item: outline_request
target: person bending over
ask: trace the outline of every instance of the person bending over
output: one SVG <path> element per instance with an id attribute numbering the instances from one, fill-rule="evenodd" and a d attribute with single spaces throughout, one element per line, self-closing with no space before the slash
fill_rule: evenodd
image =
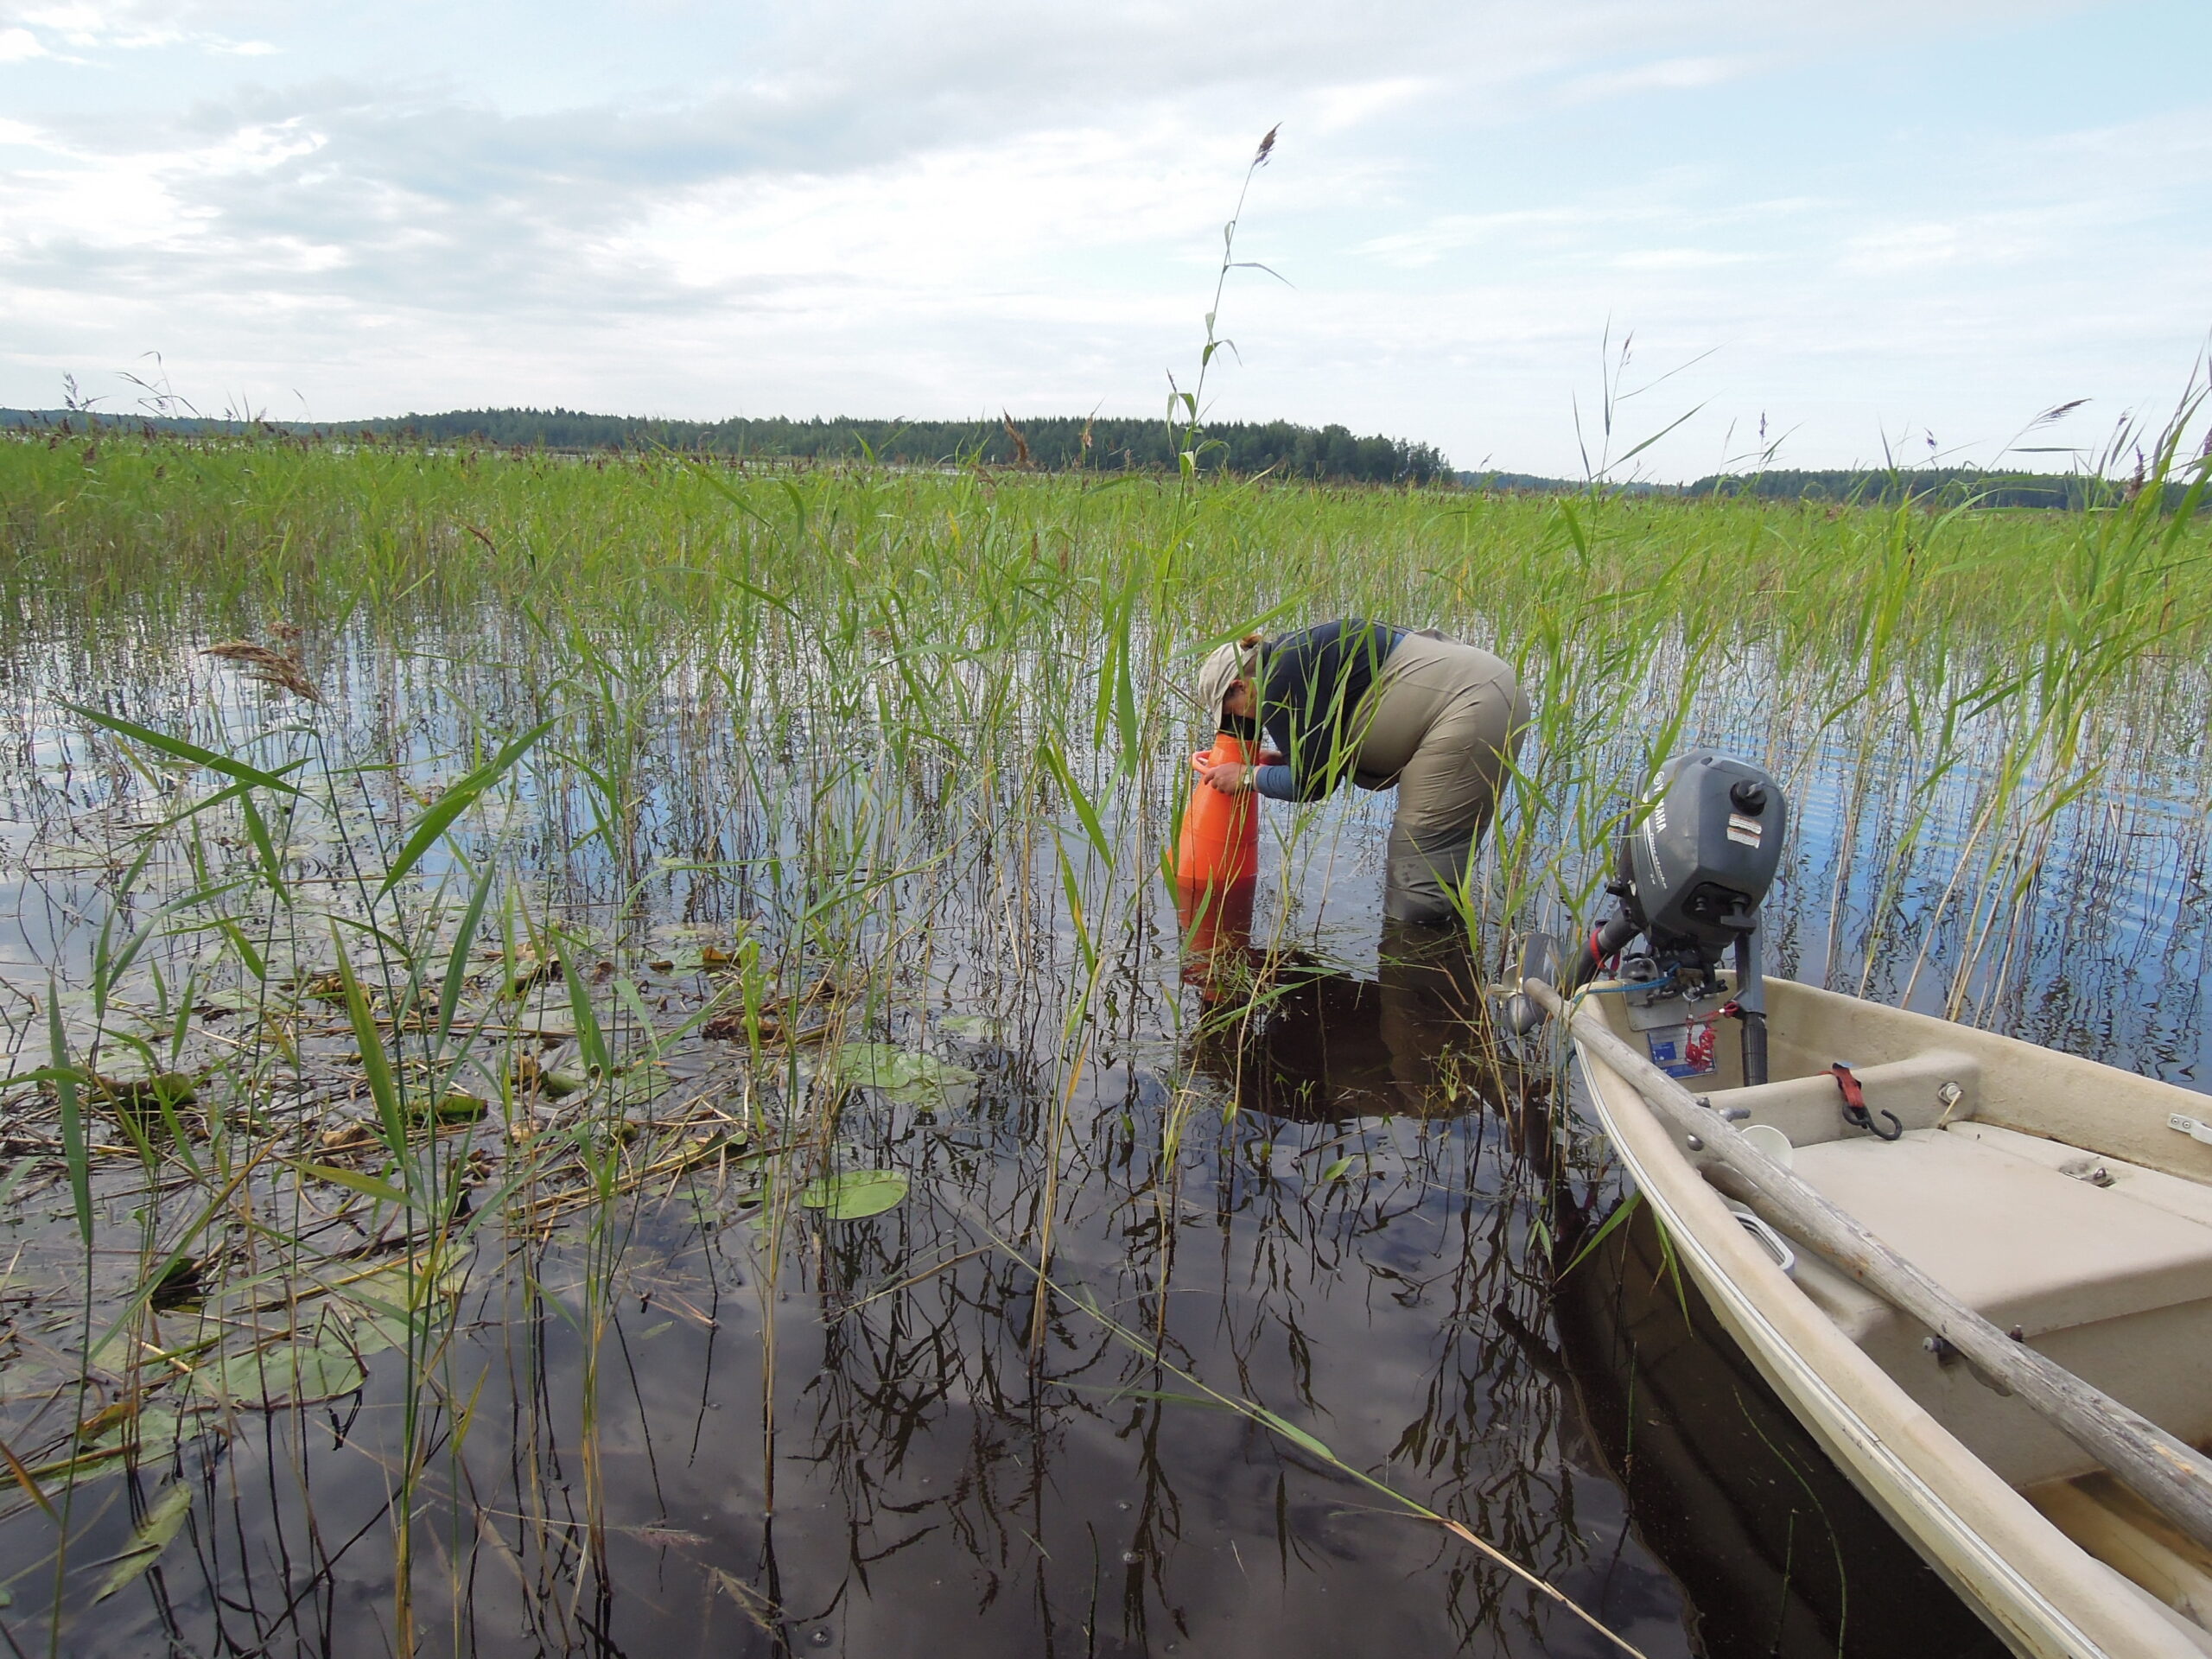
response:
<path id="1" fill-rule="evenodd" d="M 1433 923 L 1450 917 L 1530 714 L 1510 665 L 1492 653 L 1429 631 L 1411 631 L 1353 617 L 1264 639 L 1255 634 L 1214 651 L 1199 667 L 1196 699 L 1221 730 L 1264 745 L 1257 765 L 1224 762 L 1205 770 L 1205 783 L 1226 794 L 1249 792 L 1294 802 L 1318 800 L 1347 780 L 1372 791 L 1395 787 L 1398 797 L 1389 842 L 1384 913 L 1394 919 Z"/>

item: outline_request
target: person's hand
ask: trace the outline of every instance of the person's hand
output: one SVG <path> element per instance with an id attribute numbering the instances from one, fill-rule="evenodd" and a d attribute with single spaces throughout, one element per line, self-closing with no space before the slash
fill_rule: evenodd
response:
<path id="1" fill-rule="evenodd" d="M 1251 788 L 1253 768 L 1243 763 L 1231 761 L 1220 763 L 1202 769 L 1202 778 L 1209 786 L 1224 794 L 1233 796 L 1245 792 Z"/>
<path id="2" fill-rule="evenodd" d="M 1258 764 L 1263 766 L 1273 766 L 1287 764 L 1287 755 L 1271 749 L 1262 748 L 1258 754 Z"/>

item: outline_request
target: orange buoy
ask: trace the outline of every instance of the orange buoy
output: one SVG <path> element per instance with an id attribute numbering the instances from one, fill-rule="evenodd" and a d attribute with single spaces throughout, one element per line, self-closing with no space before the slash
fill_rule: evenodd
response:
<path id="1" fill-rule="evenodd" d="M 1212 789 L 1201 775 L 1195 779 L 1179 836 L 1174 862 L 1175 880 L 1179 887 L 1224 887 L 1255 880 L 1258 869 L 1258 816 L 1253 794 L 1227 795 Z M 1245 741 L 1224 731 L 1217 734 L 1211 752 L 1194 752 L 1191 762 L 1195 772 L 1224 763 L 1249 764 L 1251 758 Z"/>

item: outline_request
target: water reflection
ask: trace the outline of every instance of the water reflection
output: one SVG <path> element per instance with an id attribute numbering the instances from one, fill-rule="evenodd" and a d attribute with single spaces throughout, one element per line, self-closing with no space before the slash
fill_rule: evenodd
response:
<path id="1" fill-rule="evenodd" d="M 1394 920 L 1385 921 L 1374 976 L 1359 976 L 1302 951 L 1273 952 L 1212 934 L 1193 953 L 1213 992 L 1214 1007 L 1190 1046 L 1192 1065 L 1242 1108 L 1306 1124 L 1397 1114 L 1423 1119 L 1459 1116 L 1485 1103 L 1518 1105 L 1518 1077 L 1507 1077 L 1487 1019 L 1481 969 L 1462 929 Z"/>

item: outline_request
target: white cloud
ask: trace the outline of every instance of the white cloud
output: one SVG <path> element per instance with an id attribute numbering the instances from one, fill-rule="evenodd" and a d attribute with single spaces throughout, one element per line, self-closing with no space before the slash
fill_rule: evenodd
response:
<path id="1" fill-rule="evenodd" d="M 235 14 L 238 6 L 201 3 L 193 0 L 62 0 L 62 3 L 20 3 L 18 0 L 0 0 L 0 24 L 26 25 L 55 37 L 80 52 L 120 51 L 143 54 L 180 46 L 221 54 L 264 55 L 276 49 L 269 41 L 233 39 L 222 33 L 188 27 L 197 18 Z M 27 30 L 17 27 L 0 34 L 0 42 Z M 0 43 L 0 61 L 9 61 L 4 45 Z"/>
<path id="2" fill-rule="evenodd" d="M 2135 213 L 2094 187 L 2082 194 L 2029 209 L 1990 210 L 1925 219 L 1897 219 L 1855 232 L 1843 240 L 1841 269 L 1856 275 L 1904 275 L 1939 269 L 2014 268 L 2094 250 L 2097 237 L 2120 234 Z"/>
<path id="3" fill-rule="evenodd" d="M 0 63 L 15 62 L 47 55 L 47 49 L 29 30 L 17 27 L 0 29 Z"/>
<path id="4" fill-rule="evenodd" d="M 0 24 L 91 55 L 102 75 L 24 59 L 1 132 L 0 403 L 48 401 L 55 377 L 167 350 L 181 385 L 301 389 L 329 416 L 524 400 L 681 413 L 963 413 L 987 407 L 1146 411 L 1193 350 L 1227 213 L 1258 133 L 1283 120 L 1277 159 L 1255 181 L 1239 245 L 1298 284 L 1237 273 L 1222 320 L 1243 359 L 1217 365 L 1224 415 L 1344 420 L 1538 470 L 1568 461 L 1567 394 L 1589 384 L 1609 318 L 1656 364 L 1724 348 L 1681 384 L 1716 412 L 1810 404 L 1807 443 L 1861 446 L 1902 401 L 1957 429 L 2085 391 L 2075 365 L 2101 357 L 2136 372 L 2200 306 L 2205 218 L 2183 186 L 2207 127 L 2182 111 L 2138 124 L 1978 150 L 1953 128 L 1902 176 L 1868 131 L 1797 132 L 1771 122 L 1777 89 L 1818 88 L 1830 60 L 1909 19 L 1932 52 L 1948 27 L 2012 28 L 2024 10 L 1990 0 L 1866 0 L 1847 17 L 1757 0 L 1573 0 L 1483 8 L 1419 0 L 1382 17 L 1302 0 L 1228 0 L 1201 13 L 1154 0 L 1012 12 L 982 0 L 837 1 L 776 12 L 661 7 L 609 35 L 602 11 L 447 13 L 404 0 L 374 20 L 264 4 L 0 3 Z M 2094 301 L 2089 257 L 2120 245 L 2131 303 Z M 1756 145 L 1710 133 L 1752 97 L 1770 99 Z M 1967 372 L 1985 340 L 2002 344 L 2002 372 Z M 528 54 L 486 51 L 528 29 Z"/>
<path id="5" fill-rule="evenodd" d="M 1854 272 L 1883 274 L 1905 272 L 1955 264 L 1969 257 L 1982 257 L 1980 249 L 1971 238 L 1964 224 L 1936 222 L 1895 226 L 1853 236 L 1846 244 L 1845 264 Z"/>
<path id="6" fill-rule="evenodd" d="M 1369 238 L 1353 248 L 1355 253 L 1372 256 L 1384 262 L 1410 267 L 1434 264 L 1448 252 L 1511 240 L 1526 245 L 1564 245 L 1600 225 L 1649 221 L 1660 216 L 1657 207 L 1629 206 L 1602 210 L 1584 207 L 1544 208 L 1482 214 L 1450 214 L 1440 216 L 1421 229 Z"/>
<path id="7" fill-rule="evenodd" d="M 1665 58 L 1619 69 L 1575 76 L 1566 84 L 1567 96 L 1579 101 L 1618 98 L 1649 91 L 1685 92 L 1710 87 L 1753 73 L 1760 65 L 1758 60 L 1749 57 L 1719 55 Z"/>
<path id="8" fill-rule="evenodd" d="M 1444 90 L 1446 84 L 1439 77 L 1400 76 L 1344 86 L 1324 87 L 1313 96 L 1312 123 L 1316 132 L 1333 134 L 1353 129 L 1385 112 L 1403 110 Z"/>
<path id="9" fill-rule="evenodd" d="M 1704 270 L 1747 263 L 1758 257 L 1751 253 L 1687 247 L 1634 250 L 1614 255 L 1612 262 L 1618 268 L 1632 270 Z"/>

